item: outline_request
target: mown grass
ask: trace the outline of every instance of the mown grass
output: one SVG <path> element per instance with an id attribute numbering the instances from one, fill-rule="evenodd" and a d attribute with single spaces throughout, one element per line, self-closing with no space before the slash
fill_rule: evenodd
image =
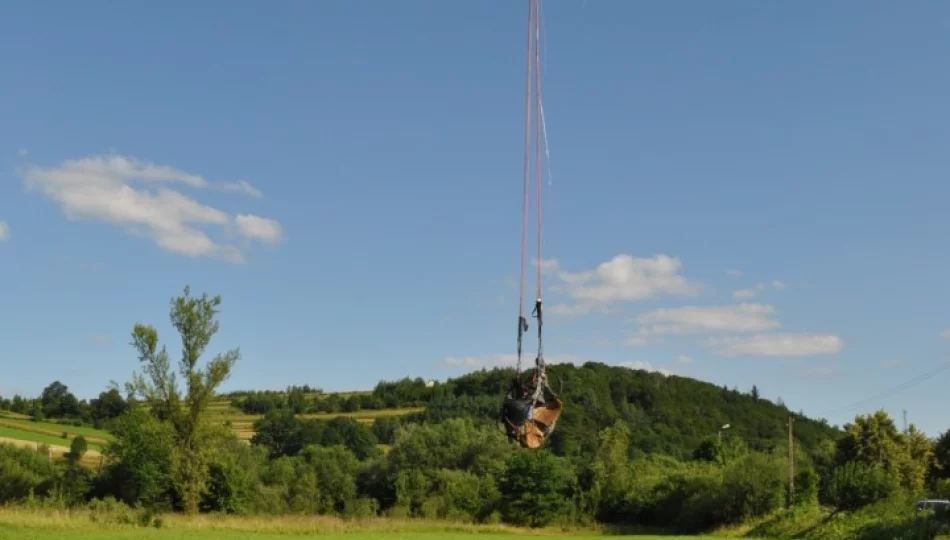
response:
<path id="1" fill-rule="evenodd" d="M 0 438 L 14 439 L 29 442 L 56 446 L 69 447 L 71 443 L 71 439 L 66 439 L 56 436 L 27 431 L 0 426 Z M 87 445 L 90 449 L 94 449 L 99 450 L 98 446 L 91 443 Z"/>
<path id="2" fill-rule="evenodd" d="M 301 540 L 316 537 L 326 540 L 367 540 L 379 538 L 389 540 L 430 539 L 459 540 L 490 537 L 535 536 L 553 536 L 568 537 L 578 540 L 603 538 L 608 534 L 597 530 L 575 531 L 556 528 L 536 529 L 523 529 L 502 525 L 476 525 L 416 520 L 393 520 L 378 518 L 351 521 L 319 516 L 241 517 L 164 515 L 159 518 L 160 528 L 138 526 L 133 523 L 124 523 L 121 514 L 85 510 L 72 512 L 13 508 L 0 509 L 0 539 L 49 540 L 65 538 L 83 540 L 130 540 L 142 538 L 160 540 L 223 540 L 227 539 L 270 540 Z M 626 536 L 642 540 L 712 539 L 716 537 L 706 536 L 680 537 L 662 536 Z"/>
<path id="3" fill-rule="evenodd" d="M 0 428 L 4 428 L 32 434 L 50 436 L 59 438 L 60 442 L 55 444 L 63 444 L 62 433 L 66 433 L 69 440 L 78 435 L 83 435 L 90 447 L 100 447 L 113 438 L 108 432 L 90 427 L 80 426 L 79 427 L 61 423 L 36 421 L 4 417 L 0 417 Z"/>

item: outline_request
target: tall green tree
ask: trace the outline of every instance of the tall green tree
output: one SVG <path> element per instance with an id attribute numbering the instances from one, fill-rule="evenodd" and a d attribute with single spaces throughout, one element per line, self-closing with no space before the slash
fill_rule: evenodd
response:
<path id="1" fill-rule="evenodd" d="M 199 368 L 199 360 L 220 326 L 216 318 L 221 300 L 220 295 L 210 298 L 206 293 L 199 297 L 192 297 L 190 287 L 186 286 L 182 295 L 172 299 L 170 313 L 171 322 L 181 336 L 182 356 L 178 363 L 178 374 L 184 382 L 184 390 L 180 389 L 165 347 L 159 348 L 158 332 L 153 326 L 141 324 L 134 325 L 131 342 L 137 351 L 145 374 L 134 373 L 130 388 L 149 405 L 152 411 L 159 419 L 170 423 L 173 427 L 176 451 L 172 475 L 173 482 L 183 501 L 184 510 L 188 513 L 197 513 L 209 476 L 209 457 L 206 450 L 209 433 L 205 412 L 217 389 L 229 376 L 233 366 L 240 357 L 240 350 L 235 348 L 218 355 Z"/>
<path id="2" fill-rule="evenodd" d="M 567 460 L 557 457 L 545 450 L 516 452 L 509 457 L 499 483 L 499 488 L 504 518 L 511 523 L 536 527 L 549 525 L 557 519 L 569 516 L 572 511 L 574 492 L 576 488 L 576 478 Z"/>

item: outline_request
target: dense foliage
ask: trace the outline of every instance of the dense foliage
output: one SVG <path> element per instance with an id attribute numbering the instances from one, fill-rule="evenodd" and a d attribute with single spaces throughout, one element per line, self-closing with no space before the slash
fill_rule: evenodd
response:
<path id="1" fill-rule="evenodd" d="M 38 452 L 0 445 L 0 504 L 38 496 L 72 506 L 110 497 L 131 505 L 162 510 L 238 513 L 311 513 L 358 517 L 376 515 L 509 523 L 527 526 L 601 524 L 622 528 L 631 526 L 692 532 L 771 519 L 789 507 L 796 513 L 822 508 L 859 514 L 867 509 L 925 495 L 950 495 L 950 431 L 933 442 L 913 427 L 902 433 L 884 412 L 862 415 L 840 430 L 762 398 L 754 388 L 746 393 L 686 378 L 599 364 L 550 366 L 549 374 L 567 407 L 547 447 L 536 452 L 515 448 L 505 439 L 495 419 L 511 370 L 482 370 L 437 385 L 417 378 L 379 384 L 373 392 L 340 397 L 301 385 L 282 392 L 240 392 L 229 397 L 244 409 L 261 412 L 249 445 L 207 413 L 208 404 L 239 358 L 236 348 L 200 365 L 200 357 L 218 328 L 214 319 L 220 298 L 194 297 L 187 291 L 172 302 L 171 318 L 185 345 L 176 376 L 152 326 L 136 325 L 132 337 L 144 374 L 135 375 L 124 398 L 115 384 L 89 403 L 77 400 L 61 382 L 52 383 L 38 399 L 13 398 L 0 405 L 29 414 L 105 424 L 115 439 L 103 448 L 104 464 L 94 472 L 81 464 L 86 442 L 78 437 L 64 460 L 53 460 Z M 378 416 L 371 426 L 346 417 L 323 420 L 301 418 L 301 412 L 363 408 L 424 407 L 421 412 L 399 416 Z M 788 420 L 794 427 L 794 453 L 788 447 Z M 771 521 L 759 527 L 782 528 Z"/>

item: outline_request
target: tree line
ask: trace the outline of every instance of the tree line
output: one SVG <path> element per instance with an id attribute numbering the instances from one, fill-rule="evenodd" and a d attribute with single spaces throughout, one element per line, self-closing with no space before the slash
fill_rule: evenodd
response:
<path id="1" fill-rule="evenodd" d="M 184 346 L 176 371 L 153 326 L 136 324 L 131 337 L 141 369 L 126 386 L 133 394 L 103 416 L 114 439 L 104 447 L 102 467 L 93 470 L 79 463 L 84 449 L 78 437 L 65 460 L 55 462 L 35 451 L 0 445 L 0 504 L 38 497 L 65 505 L 86 505 L 107 499 L 160 511 L 418 517 L 533 526 L 597 524 L 695 533 L 764 517 L 785 509 L 827 508 L 848 513 L 888 501 L 904 501 L 923 496 L 950 496 L 950 431 L 932 440 L 912 426 L 902 433 L 884 411 L 859 416 L 839 429 L 762 398 L 754 388 L 747 393 L 686 378 L 593 363 L 549 366 L 549 377 L 567 405 L 548 446 L 536 452 L 512 447 L 496 423 L 500 400 L 513 372 L 506 369 L 481 370 L 435 385 L 408 379 L 378 386 L 371 396 L 386 404 L 422 403 L 423 411 L 401 416 L 379 416 L 370 426 L 342 416 L 331 420 L 303 419 L 295 400 L 320 393 L 311 389 L 270 394 L 283 404 L 269 409 L 255 424 L 255 434 L 248 445 L 208 415 L 207 406 L 240 358 L 239 349 L 230 349 L 201 364 L 200 360 L 219 326 L 215 319 L 221 297 L 195 297 L 187 290 L 172 301 L 170 316 Z M 46 412 L 76 412 L 63 387 L 56 386 L 33 404 Z M 788 449 L 787 424 L 793 419 L 795 447 Z M 717 430 L 726 422 L 732 427 L 723 434 Z M 265 394 L 243 393 L 233 399 Z"/>
<path id="2" fill-rule="evenodd" d="M 357 412 L 361 410 L 376 410 L 424 407 L 435 393 L 437 382 L 429 383 L 420 378 L 406 378 L 396 382 L 380 381 L 371 393 L 357 393 L 345 396 L 335 393 L 326 393 L 308 385 L 288 387 L 285 391 L 266 390 L 233 392 L 228 394 L 232 405 L 248 414 L 265 414 L 278 410 L 287 410 L 295 414 L 310 413 L 339 413 Z"/>

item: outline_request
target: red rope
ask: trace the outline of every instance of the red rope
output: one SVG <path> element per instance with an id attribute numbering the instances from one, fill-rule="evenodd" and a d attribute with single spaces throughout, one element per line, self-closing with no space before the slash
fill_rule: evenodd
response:
<path id="1" fill-rule="evenodd" d="M 542 180 L 541 157 L 541 87 L 540 64 L 540 45 L 539 41 L 540 23 L 540 0 L 533 0 L 535 4 L 535 26 L 534 31 L 535 47 L 535 60 L 536 102 L 537 110 L 535 126 L 536 177 L 536 211 L 537 241 L 537 300 L 542 299 L 542 273 L 541 269 L 542 259 Z"/>
<path id="2" fill-rule="evenodd" d="M 526 57 L 527 67 L 525 90 L 525 120 L 524 143 L 523 184 L 522 224 L 521 237 L 521 267 L 519 287 L 519 317 L 524 317 L 524 287 L 527 252 L 528 204 L 530 146 L 531 88 L 531 60 L 533 49 L 532 33 L 534 9 L 534 0 L 529 0 L 527 53 Z"/>

